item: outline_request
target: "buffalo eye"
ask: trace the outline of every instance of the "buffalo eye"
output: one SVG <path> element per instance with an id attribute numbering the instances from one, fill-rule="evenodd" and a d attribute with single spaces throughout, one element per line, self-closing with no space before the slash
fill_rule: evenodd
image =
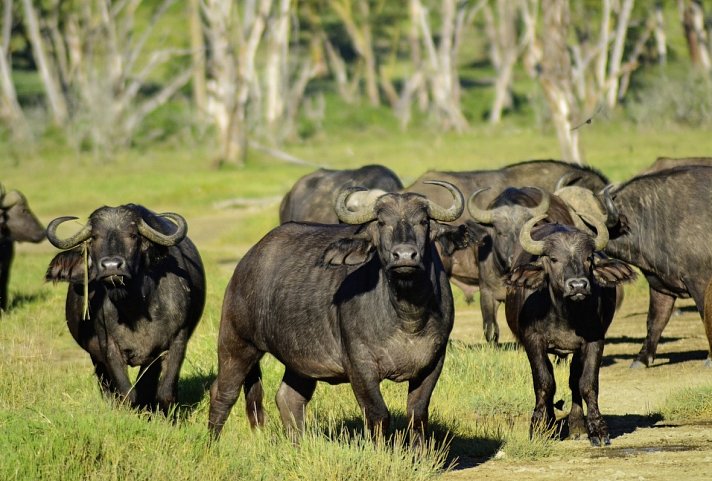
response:
<path id="1" fill-rule="evenodd" d="M 554 264 L 558 263 L 559 261 L 559 259 L 555 257 L 550 257 L 550 262 Z"/>
<path id="2" fill-rule="evenodd" d="M 421 225 L 428 225 L 429 223 L 429 218 L 425 217 L 426 218 L 423 218 L 420 222 Z"/>

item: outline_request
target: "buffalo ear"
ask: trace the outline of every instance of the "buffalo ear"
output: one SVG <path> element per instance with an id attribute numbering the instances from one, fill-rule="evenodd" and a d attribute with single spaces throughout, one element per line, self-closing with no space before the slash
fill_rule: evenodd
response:
<path id="1" fill-rule="evenodd" d="M 371 259 L 375 251 L 373 244 L 368 239 L 358 238 L 344 238 L 331 243 L 326 249 L 322 258 L 322 265 L 327 266 L 332 266 L 345 265 L 352 266 L 364 264 Z"/>
<path id="2" fill-rule="evenodd" d="M 616 259 L 597 257 L 594 258 L 594 265 L 593 272 L 594 278 L 598 284 L 604 287 L 612 287 L 618 284 L 633 281 L 637 276 L 636 272 L 626 263 Z"/>
<path id="3" fill-rule="evenodd" d="M 539 262 L 530 263 L 521 265 L 514 267 L 505 279 L 505 283 L 510 286 L 517 287 L 522 287 L 533 290 L 536 290 L 540 288 L 544 285 L 546 278 L 546 274 L 543 265 Z"/>
<path id="4" fill-rule="evenodd" d="M 444 255 L 451 256 L 455 251 L 465 249 L 471 246 L 477 245 L 480 241 L 480 237 L 478 232 L 468 224 L 464 224 L 456 226 L 442 223 L 435 221 L 431 221 L 431 241 L 437 242 L 442 249 L 441 251 Z"/>
<path id="5" fill-rule="evenodd" d="M 84 259 L 81 246 L 73 249 L 62 252 L 56 255 L 51 261 L 45 275 L 45 281 L 50 281 L 54 283 L 65 281 L 71 283 L 84 283 Z"/>

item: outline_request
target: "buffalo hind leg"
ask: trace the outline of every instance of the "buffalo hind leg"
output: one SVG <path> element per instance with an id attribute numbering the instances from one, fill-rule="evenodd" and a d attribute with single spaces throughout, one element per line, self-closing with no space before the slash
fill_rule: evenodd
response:
<path id="1" fill-rule="evenodd" d="M 650 287 L 649 290 L 649 307 L 647 319 L 647 331 L 646 338 L 640 352 L 630 367 L 634 368 L 647 367 L 651 366 L 654 360 L 657 346 L 663 331 L 670 319 L 676 298 L 658 291 Z"/>
<path id="2" fill-rule="evenodd" d="M 431 396 L 442 370 L 445 355 L 444 350 L 440 355 L 435 365 L 420 377 L 409 381 L 409 389 L 407 405 L 407 415 L 411 432 L 411 442 L 414 447 L 419 447 L 424 444 L 424 440 L 428 427 L 428 413 Z"/>
<path id="3" fill-rule="evenodd" d="M 263 392 L 260 367 L 257 362 L 247 375 L 244 384 L 244 388 L 246 407 L 246 411 L 251 428 L 255 429 L 264 425 L 265 417 L 263 405 Z"/>
<path id="4" fill-rule="evenodd" d="M 598 404 L 599 384 L 599 374 L 604 342 L 602 339 L 601 341 L 591 342 L 584 345 L 581 354 L 583 366 L 579 387 L 581 395 L 586 403 L 587 408 L 586 425 L 588 431 L 589 439 L 592 445 L 597 446 L 610 445 L 610 439 L 607 425 L 600 412 Z"/>
<path id="5" fill-rule="evenodd" d="M 496 345 L 499 339 L 499 327 L 497 321 L 497 312 L 500 302 L 495 297 L 493 292 L 489 288 L 481 289 L 480 292 L 480 305 L 483 318 L 483 327 L 485 338 L 488 343 Z"/>
<path id="6" fill-rule="evenodd" d="M 235 335 L 220 337 L 218 349 L 218 374 L 210 389 L 210 404 L 208 428 L 215 439 L 218 437 L 229 414 L 239 395 L 240 389 L 248 376 L 264 353 L 248 342 L 241 339 Z"/>
<path id="7" fill-rule="evenodd" d="M 581 352 L 576 352 L 572 358 L 570 367 L 569 384 L 572 396 L 572 405 L 568 417 L 569 439 L 578 439 L 582 436 L 587 435 L 583 407 L 583 403 L 580 386 L 580 382 L 583 370 L 583 363 L 581 357 Z"/>
<path id="8" fill-rule="evenodd" d="M 156 393 L 162 368 L 160 360 L 154 360 L 153 362 L 141 367 L 135 385 L 137 405 L 142 408 L 147 408 L 154 409 L 156 406 Z M 164 415 L 168 412 L 164 410 Z"/>
<path id="9" fill-rule="evenodd" d="M 288 434 L 293 442 L 297 442 L 303 433 L 305 428 L 305 413 L 306 405 L 311 399 L 316 387 L 317 380 L 301 376 L 288 368 L 286 368 L 281 384 L 276 394 L 276 401 L 282 422 Z"/>
<path id="10" fill-rule="evenodd" d="M 690 293 L 695 301 L 698 310 L 701 316 L 709 348 L 708 355 L 705 361 L 704 366 L 708 368 L 712 368 L 712 281 L 711 279 L 704 289 L 691 282 L 689 286 Z"/>

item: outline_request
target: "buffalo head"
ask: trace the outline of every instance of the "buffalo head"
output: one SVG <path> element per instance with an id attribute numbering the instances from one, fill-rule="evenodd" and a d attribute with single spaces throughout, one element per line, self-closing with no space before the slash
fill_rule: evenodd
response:
<path id="1" fill-rule="evenodd" d="M 60 217 L 50 222 L 47 231 L 47 237 L 54 246 L 63 249 L 71 249 L 87 241 L 89 271 L 90 279 L 103 281 L 112 285 L 123 285 L 139 274 L 146 263 L 158 256 L 168 247 L 175 245 L 185 238 L 187 231 L 186 221 L 179 215 L 174 213 L 154 214 L 141 206 L 129 204 L 117 207 L 102 207 L 91 214 L 88 222 L 80 231 L 66 239 L 58 237 L 56 232 L 59 225 L 77 217 Z M 76 261 L 66 270 L 73 271 L 52 278 L 77 279 L 81 266 L 78 258 L 75 254 Z"/>
<path id="2" fill-rule="evenodd" d="M 532 262 L 514 267 L 509 278 L 509 284 L 537 290 L 548 284 L 550 290 L 555 297 L 578 301 L 582 301 L 591 295 L 594 283 L 604 288 L 635 279 L 635 273 L 626 263 L 605 257 L 600 251 L 605 247 L 608 241 L 608 232 L 602 220 L 582 214 L 582 218 L 593 226 L 597 233 L 595 237 L 572 226 L 557 224 L 545 224 L 533 230 L 535 224 L 544 219 L 544 215 L 535 217 L 526 222 L 520 233 L 520 243 L 524 251 L 537 257 Z"/>
<path id="3" fill-rule="evenodd" d="M 13 241 L 24 242 L 39 242 L 45 238 L 45 230 L 43 226 L 30 209 L 27 201 L 24 195 L 20 192 L 16 190 L 6 192 L 2 185 L 0 185 L 0 238 L 8 238 Z"/>
<path id="4" fill-rule="evenodd" d="M 337 215 L 343 223 L 364 225 L 354 236 L 336 242 L 330 245 L 324 257 L 325 263 L 334 265 L 345 264 L 354 265 L 364 263 L 376 253 L 388 275 L 401 277 L 425 270 L 425 260 L 431 256 L 430 245 L 438 237 L 447 237 L 463 249 L 469 241 L 466 229 L 445 224 L 459 218 L 464 208 L 464 199 L 459 190 L 451 184 L 434 180 L 429 183 L 442 186 L 449 191 L 454 200 L 453 205 L 447 209 L 433 203 L 420 194 L 408 193 L 391 193 L 383 194 L 366 206 L 355 212 L 348 208 L 348 198 L 352 193 L 365 190 L 359 187 L 350 187 L 343 190 L 338 196 L 335 207 Z"/>
<path id="5" fill-rule="evenodd" d="M 481 225 L 492 240 L 492 249 L 497 263 L 505 272 L 511 268 L 512 257 L 518 242 L 519 230 L 524 223 L 531 218 L 546 213 L 549 208 L 550 202 L 549 194 L 538 188 L 533 187 L 527 189 L 507 188 L 493 201 L 487 209 L 478 208 L 475 202 L 478 195 L 489 189 L 486 188 L 476 190 L 470 197 L 467 204 L 468 211 L 475 222 Z M 529 189 L 540 192 L 541 199 L 537 204 L 530 194 Z M 531 204 L 535 207 L 530 207 L 525 204 Z"/>

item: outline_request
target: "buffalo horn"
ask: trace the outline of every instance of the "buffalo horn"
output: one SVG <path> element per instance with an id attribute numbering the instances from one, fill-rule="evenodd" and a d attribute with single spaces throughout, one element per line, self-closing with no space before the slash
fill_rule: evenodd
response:
<path id="1" fill-rule="evenodd" d="M 82 242 L 88 239 L 91 234 L 91 226 L 88 224 L 84 226 L 81 230 L 69 238 L 61 239 L 56 235 L 56 231 L 59 225 L 70 220 L 74 220 L 78 217 L 68 216 L 63 216 L 55 219 L 51 221 L 47 228 L 46 234 L 49 241 L 56 247 L 60 249 L 69 249 L 78 245 Z"/>
<path id="2" fill-rule="evenodd" d="M 495 209 L 482 209 L 476 206 L 475 202 L 475 198 L 481 193 L 489 189 L 489 187 L 479 189 L 473 192 L 470 196 L 467 203 L 467 208 L 470 215 L 475 221 L 481 224 L 492 224 L 494 220 L 495 216 Z"/>
<path id="3" fill-rule="evenodd" d="M 536 223 L 547 217 L 547 214 L 542 214 L 534 217 L 530 219 L 522 226 L 519 237 L 520 244 L 525 251 L 534 255 L 539 255 L 543 254 L 545 245 L 544 241 L 535 241 L 531 236 L 531 230 Z"/>
<path id="4" fill-rule="evenodd" d="M 5 193 L 4 190 L 0 193 L 0 207 L 5 208 L 9 208 L 13 206 L 22 200 L 22 196 L 19 192 L 15 190 Z"/>
<path id="5" fill-rule="evenodd" d="M 447 189 L 452 195 L 454 202 L 450 208 L 446 209 L 428 200 L 428 214 L 431 219 L 444 222 L 450 222 L 459 218 L 463 212 L 465 204 L 463 195 L 458 188 L 448 182 L 433 180 L 423 182 L 426 184 L 438 185 Z"/>
<path id="6" fill-rule="evenodd" d="M 356 186 L 351 186 L 343 189 L 339 194 L 335 203 L 335 211 L 340 221 L 347 224 L 362 224 L 374 220 L 376 216 L 374 208 L 375 204 L 375 200 L 357 211 L 351 211 L 347 206 L 348 197 L 353 193 L 359 191 L 368 191 L 364 187 Z"/>
<path id="7" fill-rule="evenodd" d="M 554 189 L 554 193 L 555 192 L 564 187 L 569 186 L 581 178 L 579 174 L 575 172 L 569 172 L 562 175 L 558 180 Z"/>
<path id="8" fill-rule="evenodd" d="M 531 187 L 531 188 L 540 192 L 541 196 L 541 200 L 539 204 L 535 207 L 529 209 L 530 213 L 535 216 L 546 214 L 549 208 L 550 204 L 550 194 L 542 189 L 535 187 Z"/>
<path id="9" fill-rule="evenodd" d="M 613 184 L 609 184 L 603 189 L 602 193 L 606 210 L 606 226 L 609 228 L 615 227 L 619 222 L 619 214 L 618 210 L 614 204 L 611 197 L 610 192 L 614 186 Z"/>
<path id="10" fill-rule="evenodd" d="M 143 219 L 140 220 L 138 226 L 138 230 L 141 235 L 154 243 L 164 246 L 171 246 L 175 245 L 183 240 L 187 233 L 187 223 L 183 217 L 175 213 L 163 213 L 157 215 L 160 217 L 167 218 L 177 225 L 176 231 L 172 234 L 167 235 L 163 234 L 149 226 Z"/>
<path id="11" fill-rule="evenodd" d="M 606 246 L 608 242 L 609 238 L 608 230 L 604 222 L 602 222 L 599 218 L 582 213 L 578 214 L 578 215 L 592 226 L 593 226 L 596 231 L 596 237 L 594 241 L 595 245 L 595 250 L 598 251 L 603 250 Z"/>

